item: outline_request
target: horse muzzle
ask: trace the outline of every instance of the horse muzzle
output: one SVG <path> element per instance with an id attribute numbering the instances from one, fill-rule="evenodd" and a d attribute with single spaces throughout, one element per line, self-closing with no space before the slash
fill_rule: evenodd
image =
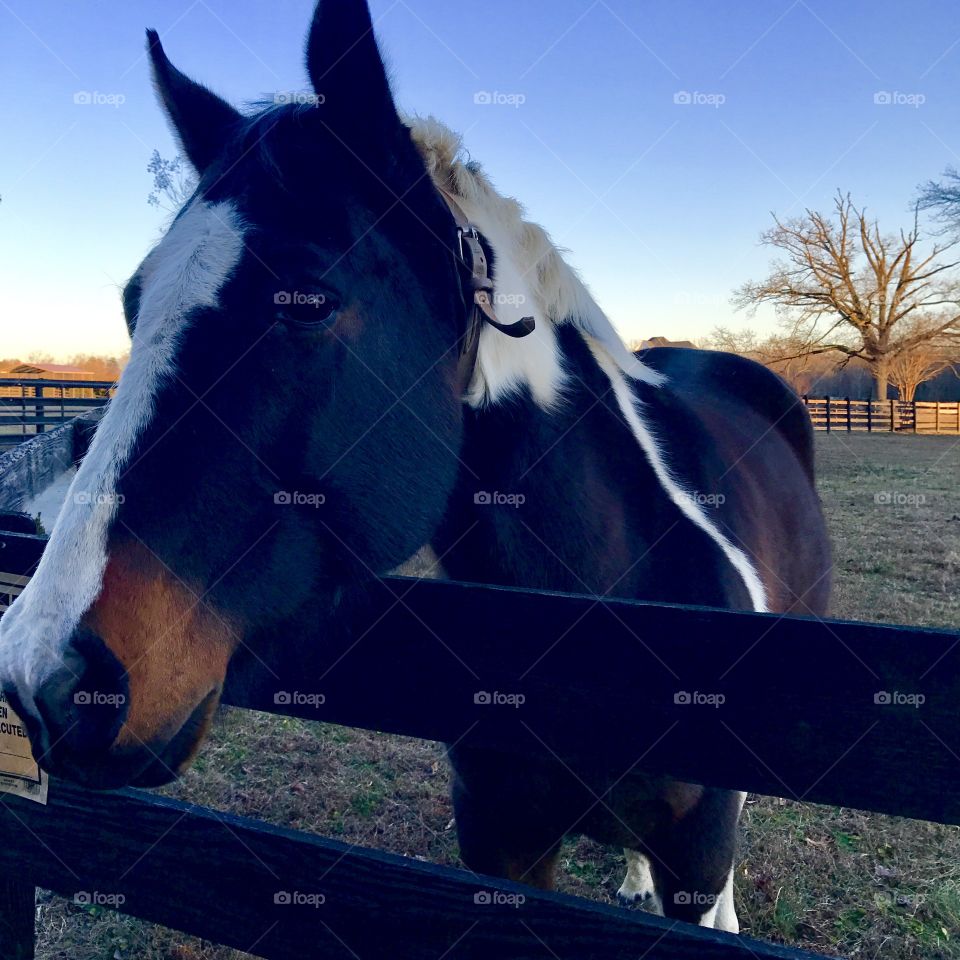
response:
<path id="1" fill-rule="evenodd" d="M 131 704 L 129 674 L 102 639 L 88 629 L 81 629 L 71 638 L 56 666 L 49 670 L 34 691 L 8 679 L 1 680 L 6 697 L 23 722 L 37 763 L 49 774 L 95 789 L 113 789 L 127 785 L 156 786 L 172 781 L 189 764 L 205 734 L 219 699 L 220 685 L 213 687 L 193 708 L 188 707 L 185 721 L 172 716 L 165 730 L 156 732 L 148 739 L 141 739 L 130 726 Z"/>

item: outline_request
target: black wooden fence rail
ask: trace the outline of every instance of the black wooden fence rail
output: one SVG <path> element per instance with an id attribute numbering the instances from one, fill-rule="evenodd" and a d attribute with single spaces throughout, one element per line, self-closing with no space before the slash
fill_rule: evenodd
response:
<path id="1" fill-rule="evenodd" d="M 237 706 L 524 754 L 554 754 L 576 770 L 647 770 L 757 792 L 960 824 L 960 634 L 941 631 L 735 612 L 387 577 L 366 589 L 343 635 L 323 634 L 307 623 L 285 624 L 234 659 L 224 700 Z M 533 958 L 800 957 L 808 954 L 566 897 L 539 893 L 504 882 L 361 849 L 129 790 L 100 795 L 54 780 L 46 808 L 11 796 L 0 801 L 0 868 L 17 882 L 1 889 L 2 958 L 31 956 L 32 887 L 125 898 L 118 909 L 267 957 L 311 956 Z M 38 558 L 43 538 L 0 534 L 0 569 L 29 571 Z"/>

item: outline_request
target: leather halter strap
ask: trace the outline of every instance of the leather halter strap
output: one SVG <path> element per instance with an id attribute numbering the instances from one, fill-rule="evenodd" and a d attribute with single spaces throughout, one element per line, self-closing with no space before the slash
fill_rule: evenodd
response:
<path id="1" fill-rule="evenodd" d="M 454 217 L 458 230 L 458 247 L 455 254 L 470 273 L 470 290 L 464 292 L 464 299 L 468 307 L 468 324 L 461 348 L 461 357 L 470 358 L 471 373 L 482 326 L 485 322 L 505 335 L 515 338 L 522 338 L 532 333 L 536 326 L 535 317 L 524 317 L 511 324 L 501 323 L 497 318 L 492 298 L 494 289 L 487 258 L 477 229 L 469 220 L 456 198 L 445 189 L 437 187 Z"/>

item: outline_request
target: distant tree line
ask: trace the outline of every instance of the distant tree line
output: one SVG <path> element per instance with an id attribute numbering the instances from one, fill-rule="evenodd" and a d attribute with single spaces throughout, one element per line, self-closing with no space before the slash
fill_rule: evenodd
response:
<path id="1" fill-rule="evenodd" d="M 697 343 L 701 348 L 723 350 L 744 355 L 763 363 L 781 375 L 800 395 L 848 397 L 859 399 L 875 398 L 875 376 L 868 363 L 862 358 L 816 351 L 804 352 L 803 342 L 782 336 L 758 337 L 752 330 L 733 331 L 719 326 L 707 337 Z M 888 397 L 907 400 L 960 401 L 960 348 L 943 350 L 927 345 L 903 354 L 891 364 Z"/>
<path id="2" fill-rule="evenodd" d="M 118 378 L 129 357 L 129 352 L 118 356 L 106 356 L 80 353 L 64 358 L 41 352 L 32 352 L 25 358 L 0 358 L 0 376 L 25 363 L 41 366 L 46 363 L 68 364 L 91 373 L 96 380 L 113 381 Z"/>

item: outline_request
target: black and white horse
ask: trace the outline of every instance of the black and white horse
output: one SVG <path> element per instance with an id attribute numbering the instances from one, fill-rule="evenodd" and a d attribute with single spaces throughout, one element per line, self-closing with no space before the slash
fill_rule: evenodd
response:
<path id="1" fill-rule="evenodd" d="M 0 623 L 0 681 L 27 723 L 36 755 L 50 771 L 97 786 L 163 783 L 188 764 L 208 728 L 232 653 L 265 625 L 307 608 L 325 609 L 345 586 L 390 570 L 429 543 L 450 575 L 460 579 L 755 610 L 825 612 L 829 547 L 814 487 L 811 434 L 804 411 L 782 381 L 755 364 L 729 355 L 665 349 L 634 357 L 545 234 L 459 155 L 458 138 L 434 121 L 403 122 L 394 105 L 365 0 L 322 0 L 309 33 L 307 64 L 316 97 L 244 115 L 170 65 L 154 33 L 148 47 L 161 100 L 200 179 L 196 192 L 128 284 L 123 299 L 133 344 L 129 365 L 80 469 L 35 576 Z M 465 748 L 451 750 L 462 858 L 478 870 L 550 887 L 559 843 L 573 829 L 628 848 L 629 872 L 620 895 L 654 901 L 667 915 L 736 930 L 731 871 L 742 795 L 635 773 L 621 783 L 583 782 L 549 759 L 533 764 Z M 302 509 L 276 495 L 281 489 L 323 493 L 323 509 Z M 526 498 L 520 510 L 485 503 L 484 490 Z M 532 650 L 551 640 L 531 635 Z"/>

